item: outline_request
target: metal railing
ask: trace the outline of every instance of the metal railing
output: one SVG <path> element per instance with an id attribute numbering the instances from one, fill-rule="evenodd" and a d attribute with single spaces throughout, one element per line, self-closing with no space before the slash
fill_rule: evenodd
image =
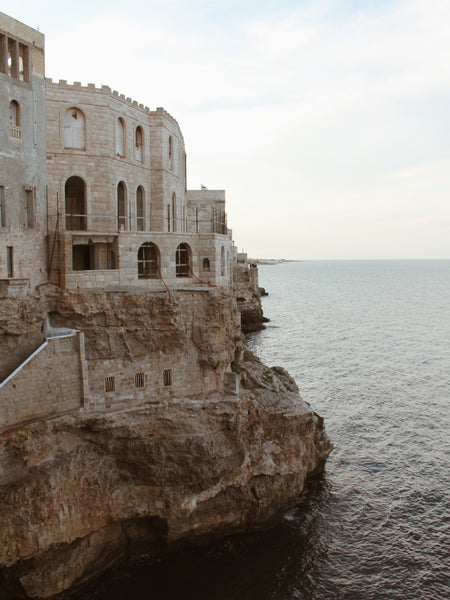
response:
<path id="1" fill-rule="evenodd" d="M 10 138 L 12 139 L 21 140 L 22 138 L 22 129 L 19 127 L 12 125 L 9 126 L 10 132 Z"/>
<path id="2" fill-rule="evenodd" d="M 59 227 L 58 224 L 58 215 L 49 215 L 49 232 L 64 229 L 68 231 L 86 231 L 103 233 L 122 232 L 155 232 L 201 234 L 208 234 L 215 233 L 223 235 L 230 234 L 226 222 L 218 219 L 185 219 L 136 217 L 124 216 L 67 213 L 59 216 Z"/>

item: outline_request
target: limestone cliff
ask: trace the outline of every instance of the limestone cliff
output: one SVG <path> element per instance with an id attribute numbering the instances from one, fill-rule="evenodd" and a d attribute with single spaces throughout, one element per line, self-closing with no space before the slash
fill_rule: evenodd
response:
<path id="1" fill-rule="evenodd" d="M 50 597 L 102 571 L 124 556 L 160 554 L 180 544 L 212 541 L 215 537 L 269 526 L 296 502 L 308 476 L 321 470 L 331 448 L 321 420 L 300 397 L 294 381 L 281 367 L 268 368 L 246 349 L 239 331 L 235 304 L 230 293 L 215 291 L 211 292 L 179 294 L 170 310 L 161 295 L 64 295 L 57 301 L 36 300 L 42 313 L 51 312 L 54 324 L 74 326 L 86 333 L 88 359 L 94 362 L 123 354 L 129 362 L 149 350 L 174 356 L 179 352 L 201 368 L 204 393 L 153 397 L 110 411 L 79 411 L 69 415 L 4 428 L 0 437 L 0 599 Z M 229 395 L 213 383 L 230 368 L 240 376 L 241 387 L 238 395 Z M 17 325 L 16 335 L 26 335 Z M 199 319 L 199 314 L 208 315 L 208 320 Z"/>
<path id="2" fill-rule="evenodd" d="M 236 301 L 241 317 L 241 325 L 243 333 L 248 333 L 260 330 L 264 328 L 264 323 L 269 321 L 265 316 L 264 317 L 260 297 L 267 294 L 264 289 L 258 286 L 258 271 L 256 263 L 248 265 L 246 262 L 244 264 L 236 263 L 233 269 L 233 287 Z"/>

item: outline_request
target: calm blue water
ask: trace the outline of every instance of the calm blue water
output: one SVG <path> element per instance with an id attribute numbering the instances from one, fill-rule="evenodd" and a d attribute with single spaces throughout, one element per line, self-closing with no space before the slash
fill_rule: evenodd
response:
<path id="1" fill-rule="evenodd" d="M 296 379 L 303 397 L 325 418 L 326 428 L 336 448 L 328 460 L 326 473 L 309 483 L 297 507 L 273 531 L 230 539 L 210 548 L 178 553 L 153 565 L 143 564 L 115 571 L 77 598 L 90 599 L 224 600 L 401 599 L 441 600 L 450 597 L 450 420 L 448 407 L 450 395 L 450 261 L 312 261 L 260 267 L 260 282 L 271 294 L 262 300 L 265 313 L 271 320 L 264 332 L 249 335 L 248 344 L 268 365 L 284 365 Z"/>

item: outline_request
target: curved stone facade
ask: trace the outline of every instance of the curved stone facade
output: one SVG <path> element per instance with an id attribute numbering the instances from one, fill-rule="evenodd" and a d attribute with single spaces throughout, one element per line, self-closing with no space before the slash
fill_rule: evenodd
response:
<path id="1" fill-rule="evenodd" d="M 46 88 L 49 228 L 48 233 L 50 279 L 67 289 L 92 289 L 100 287 L 143 287 L 157 290 L 166 285 L 179 287 L 189 285 L 228 285 L 231 277 L 231 237 L 226 225 L 224 192 L 201 190 L 197 192 L 186 192 L 186 156 L 183 137 L 177 121 L 161 107 L 153 111 L 103 86 L 57 83 L 47 80 Z M 157 276 L 153 277 L 139 270 L 139 253 L 141 246 L 152 243 L 157 247 Z M 189 262 L 184 273 L 180 263 L 183 257 L 180 245 L 184 250 Z"/>

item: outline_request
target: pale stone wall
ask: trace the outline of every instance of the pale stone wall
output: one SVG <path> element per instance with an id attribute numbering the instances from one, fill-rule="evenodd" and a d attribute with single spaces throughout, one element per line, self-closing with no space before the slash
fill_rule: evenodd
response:
<path id="1" fill-rule="evenodd" d="M 146 289 L 161 289 L 161 280 L 144 280 L 138 278 L 137 257 L 140 246 L 147 242 L 156 243 L 160 253 L 160 269 L 164 280 L 171 286 L 199 285 L 200 281 L 218 285 L 229 285 L 231 270 L 229 266 L 232 243 L 227 231 L 216 229 L 213 219 L 214 209 L 224 215 L 225 196 L 223 191 L 186 192 L 186 158 L 183 139 L 178 123 L 162 107 L 153 111 L 103 86 L 57 83 L 47 79 L 49 232 L 48 251 L 52 281 L 70 289 L 122 288 L 135 285 Z M 85 183 L 85 231 L 66 231 L 65 182 L 72 176 L 80 177 Z M 74 270 L 72 258 L 73 244 L 108 243 L 115 258 L 107 269 L 101 266 L 91 270 Z M 65 148 L 65 118 L 67 111 L 77 110 L 85 125 L 85 143 L 83 148 Z M 177 245 L 187 243 L 191 252 L 189 277 L 178 279 L 175 275 Z M 126 217 L 118 222 L 117 187 L 121 180 L 126 185 Z M 139 185 L 145 194 L 144 227 L 138 227 L 136 198 Z M 118 118 L 123 120 L 125 128 L 125 142 L 122 156 L 115 153 Z M 137 126 L 141 128 L 143 136 L 142 162 L 136 158 L 135 135 Z M 188 198 L 196 200 L 194 210 L 186 204 Z M 209 259 L 209 270 L 204 269 L 204 257 Z M 198 227 L 199 214 L 202 225 Z"/>
<path id="2" fill-rule="evenodd" d="M 32 356 L 28 361 L 0 385 L 0 424 L 5 425 L 32 418 L 48 416 L 72 409 L 80 408 L 82 404 L 82 376 L 80 356 L 80 347 L 83 343 L 82 333 L 68 337 L 49 338 Z"/>
<path id="3" fill-rule="evenodd" d="M 4 283 L 0 288 L 0 294 L 11 295 L 24 294 L 46 280 L 46 258 L 45 235 L 46 213 L 46 153 L 44 55 L 44 35 L 0 12 L 0 116 L 0 201 L 1 205 L 0 224 L 0 278 Z M 17 72 L 8 73 L 8 44 L 19 47 L 28 53 L 22 80 Z M 7 259 L 8 247 L 12 249 L 12 274 L 8 268 Z M 18 103 L 14 119 L 10 114 L 12 102 Z M 23 285 L 17 286 L 15 280 L 25 280 Z"/>
<path id="4" fill-rule="evenodd" d="M 186 222 L 187 216 L 185 199 L 186 181 L 186 157 L 183 137 L 177 121 L 161 107 L 155 111 L 151 111 L 149 117 L 151 131 L 152 191 L 152 215 L 153 221 L 152 230 L 157 231 L 185 232 L 190 230 Z M 172 198 L 175 193 L 175 213 L 174 215 Z"/>
<path id="5" fill-rule="evenodd" d="M 160 401 L 166 398 L 185 396 L 193 396 L 206 393 L 218 387 L 211 382 L 205 386 L 204 376 L 196 360 L 192 361 L 192 356 L 185 352 L 176 352 L 169 355 L 164 355 L 159 352 L 152 352 L 140 360 L 133 361 L 118 359 L 89 361 L 88 368 L 89 388 L 87 392 L 86 409 L 107 409 L 138 404 L 147 401 Z M 114 377 L 114 391 L 106 392 L 105 380 L 107 377 Z M 170 379 L 165 386 L 164 374 L 165 370 L 170 370 Z M 140 373 L 144 381 L 143 387 L 136 387 L 139 383 Z"/>
<path id="6" fill-rule="evenodd" d="M 6 303 L 36 292 L 35 287 L 49 280 L 67 290 L 147 292 L 167 294 L 168 304 L 179 329 L 171 351 L 161 351 L 161 347 L 146 347 L 142 354 L 84 357 L 84 350 L 74 338 L 51 339 L 14 374 L 0 385 L 0 425 L 79 407 L 85 397 L 87 408 L 113 408 L 127 403 L 223 390 L 224 372 L 230 369 L 229 349 L 219 358 L 225 339 L 211 346 L 206 329 L 211 328 L 221 336 L 220 314 L 205 314 L 207 292 L 222 294 L 231 284 L 234 249 L 226 224 L 224 191 L 205 190 L 186 192 L 186 155 L 183 137 L 177 121 L 161 107 L 153 111 L 107 87 L 45 80 L 43 35 L 0 13 L 0 111 L 0 176 L 1 208 L 0 241 L 0 295 Z M 158 278 L 138 277 L 138 252 L 143 243 L 154 243 L 159 251 Z M 179 244 L 187 244 L 189 251 L 188 276 L 176 276 L 176 257 Z M 73 177 L 82 179 L 82 202 L 74 209 L 65 183 Z M 8 71 L 8 53 L 13 48 L 27 58 L 22 77 L 15 67 Z M 20 105 L 20 122 L 11 127 L 9 120 L 12 99 Z M 125 190 L 124 211 L 118 216 L 118 186 L 122 182 Z M 6 247 L 13 247 L 14 273 L 10 274 L 6 259 Z M 143 196 L 143 214 L 138 215 L 138 188 Z M 16 342 L 20 357 L 32 346 Z M 104 381 L 114 376 L 114 390 L 108 391 Z M 193 341 L 180 346 L 180 334 Z M 112 335 L 106 325 L 101 335 Z M 72 196 L 79 194 L 73 187 Z"/>
<path id="7" fill-rule="evenodd" d="M 240 289 L 241 290 L 249 292 L 259 294 L 258 277 L 258 271 L 257 267 L 253 267 L 250 265 L 246 265 L 236 264 L 234 267 L 234 288 L 237 293 Z"/>
<path id="8" fill-rule="evenodd" d="M 160 269 L 164 282 L 170 287 L 179 287 L 206 285 L 209 281 L 211 285 L 229 286 L 231 273 L 230 258 L 233 243 L 228 237 L 215 234 L 201 235 L 177 233 L 145 232 L 122 232 L 117 236 L 119 260 L 116 269 L 76 271 L 72 270 L 72 246 L 75 234 L 62 234 L 55 244 L 59 249 L 60 262 L 61 272 L 60 282 L 63 287 L 71 290 L 80 289 L 126 289 L 139 288 L 152 291 L 164 289 L 164 284 L 160 278 L 142 279 L 138 278 L 138 252 L 141 245 L 148 242 L 155 244 L 160 252 Z M 190 272 L 188 277 L 176 277 L 176 249 L 180 243 L 187 244 L 191 251 Z M 204 270 L 203 258 L 207 257 L 210 265 L 209 271 Z M 222 271 L 222 247 L 225 259 L 224 269 Z M 78 233 L 78 237 L 89 238 L 89 234 L 84 236 Z"/>
<path id="9" fill-rule="evenodd" d="M 118 232 L 117 207 L 117 186 L 122 180 L 126 188 L 126 208 L 123 229 L 136 231 L 136 191 L 139 185 L 144 191 L 144 216 L 145 230 L 150 230 L 151 204 L 150 173 L 150 129 L 148 123 L 148 109 L 112 92 L 106 85 L 99 89 L 92 84 L 85 87 L 78 85 L 68 85 L 64 82 L 56 84 L 47 79 L 48 182 L 50 233 L 56 228 L 56 215 L 60 214 L 59 230 L 66 227 L 62 216 L 65 212 L 65 182 L 72 176 L 81 177 L 85 183 L 87 230 L 95 232 Z M 64 117 L 70 108 L 78 108 L 84 114 L 86 135 L 85 149 L 64 148 Z M 124 155 L 119 156 L 116 151 L 116 132 L 119 118 L 123 119 L 125 130 Z M 142 162 L 137 160 L 135 139 L 136 127 L 141 127 L 143 135 Z"/>

